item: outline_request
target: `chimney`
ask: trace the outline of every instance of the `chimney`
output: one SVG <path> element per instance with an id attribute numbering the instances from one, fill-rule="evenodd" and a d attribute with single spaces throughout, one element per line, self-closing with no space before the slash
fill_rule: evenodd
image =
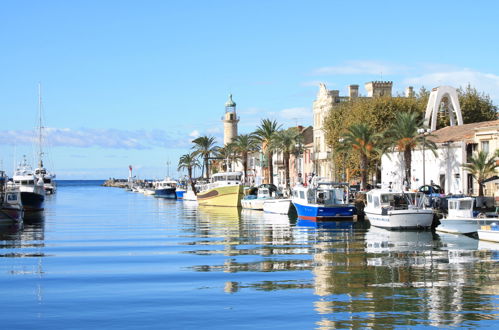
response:
<path id="1" fill-rule="evenodd" d="M 354 98 L 358 97 L 359 85 L 349 85 L 349 96 L 350 98 Z"/>

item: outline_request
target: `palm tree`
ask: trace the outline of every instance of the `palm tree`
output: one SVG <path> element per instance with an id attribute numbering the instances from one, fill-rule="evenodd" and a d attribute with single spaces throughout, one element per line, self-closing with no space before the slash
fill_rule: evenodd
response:
<path id="1" fill-rule="evenodd" d="M 338 151 L 343 152 L 347 152 L 352 149 L 358 152 L 360 158 L 361 176 L 361 189 L 365 190 L 367 187 L 367 174 L 369 163 L 369 158 L 378 152 L 377 143 L 382 140 L 382 135 L 374 132 L 374 130 L 365 123 L 358 123 L 360 124 L 355 124 L 347 128 L 347 132 L 341 137 L 343 143 L 338 147 Z"/>
<path id="2" fill-rule="evenodd" d="M 499 152 L 497 151 L 490 157 L 488 157 L 488 152 L 480 151 L 471 158 L 469 163 L 461 165 L 464 169 L 472 175 L 478 183 L 479 189 L 478 196 L 484 196 L 483 187 L 483 181 L 489 177 L 495 174 L 495 170 L 498 166 L 495 160 L 496 157 L 499 156 Z"/>
<path id="3" fill-rule="evenodd" d="M 286 130 L 282 130 L 277 132 L 270 145 L 271 149 L 275 151 L 281 151 L 283 154 L 283 160 L 285 168 L 285 177 L 286 187 L 289 191 L 290 186 L 289 167 L 290 154 L 300 152 L 302 147 L 303 140 L 302 136 L 296 127 L 293 127 Z"/>
<path id="4" fill-rule="evenodd" d="M 252 152 L 258 151 L 259 147 L 258 141 L 254 134 L 243 134 L 235 137 L 233 141 L 234 147 L 236 151 L 241 155 L 245 179 L 247 178 L 248 162 L 248 154 Z"/>
<path id="5" fill-rule="evenodd" d="M 187 171 L 192 190 L 196 194 L 195 186 L 192 177 L 193 170 L 197 167 L 199 168 L 200 166 L 198 159 L 194 152 L 186 154 L 185 154 L 180 157 L 177 170 L 180 171 L 184 169 L 188 170 Z"/>
<path id="6" fill-rule="evenodd" d="M 392 146 L 397 147 L 399 152 L 403 152 L 405 173 L 405 180 L 408 187 L 410 186 L 411 178 L 411 173 L 412 151 L 418 146 L 422 146 L 427 149 L 432 150 L 435 155 L 437 147 L 433 141 L 427 139 L 428 135 L 423 135 L 418 133 L 418 129 L 423 126 L 423 120 L 419 118 L 418 114 L 413 112 L 402 112 L 397 114 L 395 120 L 391 126 L 386 132 L 385 137 L 391 144 Z"/>
<path id="7" fill-rule="evenodd" d="M 223 147 L 217 148 L 216 153 L 216 157 L 222 160 L 222 164 L 225 164 L 224 169 L 225 171 L 229 171 L 230 165 L 232 163 L 239 160 L 240 158 L 237 153 L 236 148 L 234 143 L 228 143 Z"/>
<path id="8" fill-rule="evenodd" d="M 268 174 L 268 178 L 267 183 L 273 184 L 273 170 L 272 155 L 272 151 L 270 147 L 271 143 L 275 136 L 276 132 L 280 129 L 281 125 L 278 124 L 277 121 L 268 119 L 263 119 L 260 124 L 260 125 L 253 134 L 257 137 L 256 138 L 262 145 L 262 151 L 266 154 L 267 162 Z"/>
<path id="9" fill-rule="evenodd" d="M 191 141 L 195 144 L 192 148 L 194 149 L 194 154 L 203 158 L 203 173 L 206 169 L 206 178 L 209 179 L 209 158 L 217 149 L 215 137 L 201 136 Z"/>

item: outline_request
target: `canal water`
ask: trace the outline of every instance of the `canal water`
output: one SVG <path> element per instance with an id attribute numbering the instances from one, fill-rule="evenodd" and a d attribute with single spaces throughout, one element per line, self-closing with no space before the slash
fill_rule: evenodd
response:
<path id="1" fill-rule="evenodd" d="M 227 208 L 203 208 L 186 202 L 162 200 L 116 188 L 101 187 L 97 181 L 60 181 L 57 194 L 47 197 L 44 216 L 32 217 L 22 228 L 2 227 L 0 233 L 0 301 L 2 329 L 332 329 L 336 328 L 499 327 L 499 244 L 485 243 L 472 238 L 421 231 L 388 231 L 367 226 L 342 223 L 317 228 L 308 223 L 301 223 L 287 217 Z"/>

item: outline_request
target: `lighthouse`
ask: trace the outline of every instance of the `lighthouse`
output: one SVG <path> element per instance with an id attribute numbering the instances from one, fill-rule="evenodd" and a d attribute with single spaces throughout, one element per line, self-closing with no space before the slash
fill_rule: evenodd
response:
<path id="1" fill-rule="evenodd" d="M 232 98 L 232 94 L 229 94 L 229 98 L 225 104 L 225 112 L 224 116 L 222 120 L 224 124 L 224 145 L 230 144 L 237 135 L 237 125 L 239 121 L 236 112 L 236 104 Z"/>

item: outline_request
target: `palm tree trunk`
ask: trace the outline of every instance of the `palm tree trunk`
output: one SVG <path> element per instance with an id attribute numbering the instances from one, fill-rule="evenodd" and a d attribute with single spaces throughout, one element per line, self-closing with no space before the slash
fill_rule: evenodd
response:
<path id="1" fill-rule="evenodd" d="M 410 147 L 406 147 L 404 151 L 405 172 L 405 178 L 407 186 L 407 188 L 410 188 L 411 184 L 411 171 L 412 155 L 412 151 Z"/>
<path id="2" fill-rule="evenodd" d="M 478 192 L 478 196 L 480 197 L 484 196 L 484 192 L 483 185 L 482 181 L 478 181 L 479 188 Z"/>
<path id="3" fill-rule="evenodd" d="M 248 160 L 247 162 L 248 154 L 247 152 L 243 152 L 243 160 L 242 158 L 243 164 L 244 178 L 247 184 L 247 166 Z"/>
<path id="4" fill-rule="evenodd" d="M 206 178 L 209 179 L 209 170 L 208 157 L 205 157 L 204 160 L 204 166 L 206 170 Z"/>
<path id="5" fill-rule="evenodd" d="M 362 153 L 361 158 L 361 186 L 362 190 L 366 190 L 367 188 L 367 164 L 368 160 L 366 155 Z"/>
<path id="6" fill-rule="evenodd" d="M 272 152 L 268 152 L 268 159 L 269 177 L 269 183 L 272 184 L 273 184 L 273 157 Z"/>
<path id="7" fill-rule="evenodd" d="M 188 167 L 188 175 L 191 186 L 192 189 L 195 195 L 197 195 L 197 192 L 196 192 L 194 183 L 192 177 L 192 167 Z"/>
<path id="8" fill-rule="evenodd" d="M 283 157 L 285 168 L 285 180 L 286 188 L 289 189 L 290 187 L 290 169 L 289 162 L 290 156 L 288 152 L 284 152 Z"/>

